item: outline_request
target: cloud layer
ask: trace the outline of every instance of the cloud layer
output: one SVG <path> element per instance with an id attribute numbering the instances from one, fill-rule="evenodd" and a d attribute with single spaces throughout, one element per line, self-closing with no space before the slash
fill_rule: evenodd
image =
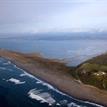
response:
<path id="1" fill-rule="evenodd" d="M 58 31 L 89 31 L 94 29 L 95 30 L 107 30 L 107 1 L 105 0 L 74 0 L 76 1 L 72 0 L 0 0 L 0 33 L 17 32 L 48 32 L 53 31 L 51 32 Z"/>

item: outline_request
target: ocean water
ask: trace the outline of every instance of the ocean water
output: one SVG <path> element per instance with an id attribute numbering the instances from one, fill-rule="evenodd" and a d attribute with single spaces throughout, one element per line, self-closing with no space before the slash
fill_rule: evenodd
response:
<path id="1" fill-rule="evenodd" d="M 61 92 L 54 87 L 35 77 L 29 74 L 25 71 L 19 68 L 15 65 L 13 64 L 9 61 L 5 59 L 1 58 L 0 59 L 0 107 L 102 107 L 102 106 L 92 103 L 85 101 L 81 101 L 71 97 Z"/>
<path id="2" fill-rule="evenodd" d="M 107 43 L 107 41 L 102 39 L 92 40 L 64 40 L 60 41 L 60 40 L 55 41 L 49 40 L 42 40 L 30 39 L 30 37 L 27 39 L 22 39 L 24 38 L 17 39 L 13 38 L 4 39 L 0 39 L 0 48 L 3 48 L 16 51 L 28 53 L 39 53 L 45 57 L 53 59 L 64 59 L 67 64 L 71 66 L 75 66 L 88 59 L 93 57 L 94 56 L 107 52 L 107 47 L 106 49 Z"/>

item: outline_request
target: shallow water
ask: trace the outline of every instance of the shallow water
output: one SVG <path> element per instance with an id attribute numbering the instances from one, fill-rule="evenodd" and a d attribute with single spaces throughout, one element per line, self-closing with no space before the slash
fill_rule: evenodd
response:
<path id="1" fill-rule="evenodd" d="M 5 59 L 1 58 L 0 59 L 0 107 L 50 107 L 48 106 L 57 107 L 101 107 L 101 106 L 94 104 L 88 103 L 90 102 L 80 101 L 75 99 L 61 92 L 49 84 L 48 84 L 33 76 L 29 74 L 23 70 L 19 68 L 15 65 L 13 64 L 9 61 Z"/>
<path id="2" fill-rule="evenodd" d="M 86 60 L 94 56 L 98 55 L 102 53 L 107 52 L 107 47 L 106 49 L 107 43 L 107 41 L 105 40 L 74 40 L 68 40 L 56 41 L 46 40 L 42 40 L 30 39 L 30 37 L 27 39 L 22 39 L 24 38 L 17 39 L 13 38 L 15 39 L 0 39 L 0 48 L 6 48 L 4 49 L 14 50 L 16 51 L 29 53 L 33 52 L 39 53 L 46 57 L 50 58 L 61 59 L 65 59 L 68 65 L 73 66 L 77 65 Z"/>

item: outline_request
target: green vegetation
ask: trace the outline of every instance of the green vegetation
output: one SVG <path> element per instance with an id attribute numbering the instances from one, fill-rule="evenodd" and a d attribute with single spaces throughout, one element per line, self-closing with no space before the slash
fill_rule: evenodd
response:
<path id="1" fill-rule="evenodd" d="M 75 78 L 81 81 L 86 84 L 92 85 L 101 89 L 107 90 L 107 54 L 103 54 L 103 55 L 98 56 L 91 59 L 78 66 L 75 70 L 70 72 L 71 75 Z"/>
<path id="2" fill-rule="evenodd" d="M 107 89 L 107 66 L 103 65 L 94 64 L 86 63 L 84 64 L 79 68 L 76 70 L 78 76 L 80 80 L 84 83 L 96 86 L 97 87 L 103 89 Z"/>

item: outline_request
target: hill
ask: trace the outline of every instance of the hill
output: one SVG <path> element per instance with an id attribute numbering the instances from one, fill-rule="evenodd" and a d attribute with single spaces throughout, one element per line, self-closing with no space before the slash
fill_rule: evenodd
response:
<path id="1" fill-rule="evenodd" d="M 84 83 L 87 84 L 92 85 L 101 89 L 107 90 L 107 53 L 105 54 L 104 54 L 94 57 L 93 58 L 88 60 L 81 64 L 77 67 L 74 74 L 73 74 L 75 78 L 79 79 L 80 80 Z"/>

